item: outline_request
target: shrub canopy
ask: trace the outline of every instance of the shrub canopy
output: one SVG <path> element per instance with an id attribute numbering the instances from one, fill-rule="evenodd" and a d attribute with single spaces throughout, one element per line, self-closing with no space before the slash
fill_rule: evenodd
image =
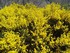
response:
<path id="1" fill-rule="evenodd" d="M 6 6 L 2 9 L 0 11 L 0 52 L 3 53 L 58 53 L 56 52 L 61 53 L 62 51 L 62 53 L 66 52 L 64 53 L 69 53 L 70 51 L 70 10 L 67 10 L 62 7 L 58 4 L 52 3 L 53 4 L 48 4 L 48 5 L 42 8 L 36 6 L 32 4 L 27 4 L 23 6 L 24 5 L 14 4 L 9 5 L 11 6 Z"/>

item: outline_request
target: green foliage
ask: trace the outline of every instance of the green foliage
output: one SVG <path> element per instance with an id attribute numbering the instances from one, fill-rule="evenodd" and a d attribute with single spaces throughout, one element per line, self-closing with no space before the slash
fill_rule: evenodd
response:
<path id="1" fill-rule="evenodd" d="M 63 7 L 69 10 L 70 10 L 70 4 L 66 4 L 62 5 Z"/>

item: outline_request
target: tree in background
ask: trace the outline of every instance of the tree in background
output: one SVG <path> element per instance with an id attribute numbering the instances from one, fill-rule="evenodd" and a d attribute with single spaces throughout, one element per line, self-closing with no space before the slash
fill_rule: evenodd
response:
<path id="1" fill-rule="evenodd" d="M 70 2 L 70 0 L 0 0 L 0 8 L 1 8 L 6 5 L 9 5 L 14 2 L 19 4 L 23 4 L 30 3 L 37 5 L 35 6 L 44 7 L 46 4 L 54 2 L 56 3 L 59 3 L 65 6 L 68 6 Z"/>
<path id="2" fill-rule="evenodd" d="M 51 2 L 48 0 L 0 0 L 1 7 L 6 6 L 4 5 L 8 5 L 14 2 L 17 3 L 22 4 L 31 3 L 41 7 L 45 6 L 48 2 L 49 3 Z"/>

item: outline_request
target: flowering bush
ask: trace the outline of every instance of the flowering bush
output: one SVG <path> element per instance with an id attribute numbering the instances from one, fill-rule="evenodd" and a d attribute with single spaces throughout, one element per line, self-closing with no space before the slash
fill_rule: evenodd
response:
<path id="1" fill-rule="evenodd" d="M 3 53 L 69 53 L 70 51 L 70 38 L 69 40 L 70 36 L 70 10 L 67 10 L 62 7 L 58 4 L 52 3 L 53 4 L 48 4 L 48 5 L 42 8 L 36 6 L 32 4 L 27 4 L 23 6 L 24 5 L 14 4 L 9 5 L 11 6 L 6 6 L 2 9 L 0 11 L 0 52 Z"/>

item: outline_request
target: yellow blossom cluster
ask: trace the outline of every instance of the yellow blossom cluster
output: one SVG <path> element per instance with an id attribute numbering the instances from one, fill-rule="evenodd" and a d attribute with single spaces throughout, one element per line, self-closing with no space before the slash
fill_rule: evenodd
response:
<path id="1" fill-rule="evenodd" d="M 49 4 L 48 4 L 44 7 L 41 8 L 36 6 L 32 4 L 27 4 L 23 5 L 12 3 L 14 4 L 12 4 L 9 6 L 5 6 L 4 8 L 0 9 L 0 53 L 69 53 L 70 51 L 70 10 L 65 9 L 62 7 L 61 6 L 61 5 L 53 3 Z"/>
<path id="2" fill-rule="evenodd" d="M 2 38 L 0 38 L 0 51 L 6 53 L 4 52 L 9 53 L 18 53 L 20 50 L 20 48 L 22 52 L 26 52 L 26 46 L 23 44 L 22 46 L 21 43 L 22 45 L 21 40 L 22 38 L 18 36 L 20 35 L 16 34 L 12 31 L 9 32 L 8 30 L 7 32 L 2 33 L 4 34 L 4 37 Z"/>

